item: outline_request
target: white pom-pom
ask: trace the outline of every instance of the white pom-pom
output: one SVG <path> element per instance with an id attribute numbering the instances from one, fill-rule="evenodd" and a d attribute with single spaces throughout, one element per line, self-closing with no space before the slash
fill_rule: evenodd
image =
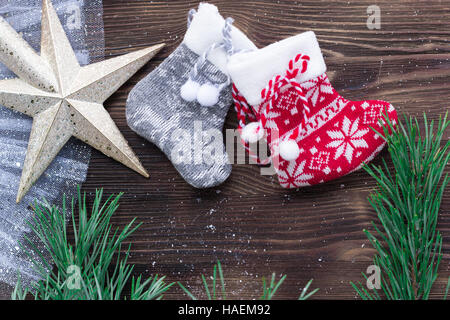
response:
<path id="1" fill-rule="evenodd" d="M 197 95 L 197 100 L 202 106 L 209 107 L 213 106 L 218 103 L 220 93 L 218 88 L 215 86 L 211 84 L 203 84 L 199 89 Z"/>
<path id="2" fill-rule="evenodd" d="M 288 161 L 290 161 L 294 160 L 298 158 L 300 154 L 300 151 L 298 145 L 296 141 L 291 139 L 287 139 L 289 140 L 282 141 L 279 145 L 279 150 L 280 156 L 284 159 Z"/>
<path id="3" fill-rule="evenodd" d="M 242 131 L 241 138 L 245 141 L 250 143 L 254 143 L 258 141 L 263 138 L 264 134 L 264 130 L 260 127 L 260 123 L 258 122 L 252 122 L 248 124 L 242 129 Z"/>
<path id="4" fill-rule="evenodd" d="M 181 88 L 180 93 L 183 100 L 190 102 L 194 101 L 197 97 L 197 94 L 201 85 L 197 82 L 193 81 L 190 78 Z"/>

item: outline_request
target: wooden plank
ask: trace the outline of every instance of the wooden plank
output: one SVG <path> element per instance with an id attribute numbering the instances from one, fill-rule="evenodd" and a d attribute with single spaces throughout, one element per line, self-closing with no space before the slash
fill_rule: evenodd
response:
<path id="1" fill-rule="evenodd" d="M 315 298 L 356 298 L 348 282 L 362 280 L 361 273 L 370 265 L 373 252 L 362 231 L 376 218 L 366 199 L 374 184 L 367 174 L 361 171 L 327 184 L 299 190 L 285 190 L 279 187 L 276 177 L 260 176 L 258 167 L 250 165 L 234 165 L 230 179 L 221 186 L 210 190 L 196 190 L 183 181 L 163 154 L 153 145 L 135 135 L 126 125 L 124 107 L 127 95 L 133 86 L 160 63 L 181 41 L 186 28 L 186 12 L 196 5 L 196 1 L 135 1 L 105 0 L 104 5 L 107 54 L 114 55 L 165 41 L 167 47 L 106 103 L 108 109 L 150 173 L 152 178 L 147 180 L 94 152 L 84 190 L 91 191 L 103 185 L 108 193 L 125 192 L 120 209 L 114 219 L 115 225 L 122 226 L 135 216 L 143 225 L 131 238 L 133 255 L 131 260 L 140 272 L 166 274 L 169 280 L 186 282 L 196 293 L 200 287 L 200 273 L 210 274 L 216 258 L 222 261 L 229 290 L 234 297 L 247 298 L 259 296 L 261 277 L 275 273 L 288 275 L 288 279 L 280 291 L 279 298 L 297 298 L 301 287 L 311 278 L 315 279 L 313 287 L 322 288 Z M 403 114 L 421 117 L 424 110 L 433 120 L 448 110 L 450 91 L 449 4 L 442 1 L 376 1 L 381 9 L 381 30 L 368 30 L 366 9 L 373 1 L 228 1 L 214 1 L 223 15 L 234 17 L 237 25 L 260 47 L 303 31 L 315 30 L 326 58 L 329 75 L 335 88 L 348 98 L 354 100 L 376 98 L 389 101 Z M 443 201 L 439 226 L 444 236 L 444 257 L 439 278 L 433 293 L 434 298 L 441 296 L 449 273 L 450 239 L 446 234 L 450 227 L 450 196 L 447 191 Z M 224 128 L 236 128 L 235 112 L 230 111 Z M 178 288 L 168 293 L 167 298 L 179 298 L 183 296 Z M 386 150 L 375 161 L 388 157 Z"/>
<path id="2" fill-rule="evenodd" d="M 222 186 L 209 190 L 196 190 L 183 181 L 163 154 L 155 146 L 134 134 L 127 126 L 125 118 L 125 103 L 128 93 L 135 84 L 163 61 L 181 43 L 186 27 L 186 13 L 199 1 L 156 1 L 104 0 L 104 14 L 107 57 L 166 41 L 167 47 L 107 101 L 106 107 L 150 173 L 152 178 L 147 180 L 94 151 L 84 191 L 94 192 L 95 188 L 104 187 L 107 194 L 125 192 L 120 208 L 113 220 L 115 225 L 121 227 L 135 217 L 144 224 L 130 239 L 132 246 L 131 262 L 137 264 L 136 272 L 166 274 L 169 281 L 182 281 L 196 293 L 200 287 L 200 273 L 210 274 L 216 259 L 220 259 L 224 267 L 228 290 L 235 298 L 251 298 L 260 295 L 261 277 L 273 273 L 289 275 L 279 293 L 278 298 L 295 299 L 309 279 L 314 278 L 313 286 L 321 289 L 315 298 L 352 299 L 357 297 L 348 282 L 362 280 L 361 274 L 371 263 L 373 252 L 362 231 L 376 218 L 366 199 L 375 183 L 362 170 L 327 184 L 299 190 L 286 190 L 279 187 L 276 177 L 260 176 L 258 167 L 250 165 L 234 165 L 231 177 Z M 450 5 L 447 1 L 429 0 L 400 1 L 380 0 L 375 3 L 381 8 L 381 30 L 368 30 L 366 8 L 374 4 L 372 0 L 348 1 L 268 1 L 224 0 L 211 2 L 217 5 L 223 15 L 234 17 L 237 25 L 260 47 L 303 31 L 312 30 L 316 32 L 328 66 L 328 74 L 335 88 L 349 99 L 381 99 L 389 101 L 403 114 L 421 117 L 424 111 L 433 120 L 449 109 L 450 91 Z M 444 258 L 432 298 L 441 297 L 449 274 L 450 250 L 450 195 L 448 191 L 444 196 L 439 225 L 444 237 Z M 224 128 L 236 128 L 235 112 L 230 111 Z M 170 299 L 185 297 L 176 287 L 165 296 Z M 374 162 L 388 157 L 385 150 Z"/>

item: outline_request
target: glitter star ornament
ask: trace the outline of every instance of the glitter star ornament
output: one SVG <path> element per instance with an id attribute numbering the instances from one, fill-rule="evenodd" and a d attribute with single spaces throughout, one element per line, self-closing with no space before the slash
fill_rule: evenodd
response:
<path id="1" fill-rule="evenodd" d="M 33 123 L 16 202 L 21 200 L 30 188 L 43 173 L 72 135 L 144 176 L 149 176 L 102 104 L 111 95 L 162 48 L 164 44 L 158 45 L 104 61 L 82 67 L 78 63 L 77 59 L 50 0 L 43 0 L 42 17 L 41 54 L 39 56 L 4 19 L 0 16 L 0 60 L 20 78 L 0 81 L 0 105 L 33 117 Z"/>

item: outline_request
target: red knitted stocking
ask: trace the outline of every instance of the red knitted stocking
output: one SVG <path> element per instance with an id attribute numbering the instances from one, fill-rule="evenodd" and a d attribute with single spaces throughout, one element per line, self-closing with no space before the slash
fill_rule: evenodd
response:
<path id="1" fill-rule="evenodd" d="M 275 76 L 262 91 L 261 96 L 262 102 L 251 110 L 245 99 L 234 86 L 233 93 L 241 131 L 244 143 L 253 142 L 265 135 L 271 150 L 271 157 L 282 187 L 293 188 L 317 184 L 338 178 L 360 168 L 362 164 L 370 161 L 384 148 L 385 142 L 371 128 L 381 133 L 385 122 L 383 115 L 387 115 L 395 126 L 397 119 L 397 113 L 390 103 L 377 100 L 351 101 L 340 96 L 331 85 L 325 73 L 303 82 L 296 80 L 308 70 L 309 56 L 299 54 L 288 62 L 288 68 L 285 74 Z M 246 126 L 245 119 L 246 114 L 253 122 Z"/>

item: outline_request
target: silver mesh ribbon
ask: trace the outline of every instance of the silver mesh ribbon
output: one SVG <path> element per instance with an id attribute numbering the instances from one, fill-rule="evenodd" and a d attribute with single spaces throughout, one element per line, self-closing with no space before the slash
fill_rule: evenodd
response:
<path id="1" fill-rule="evenodd" d="M 83 183 L 86 177 L 90 156 L 90 148 L 73 137 L 25 197 L 19 205 L 15 201 L 21 175 L 22 167 L 25 158 L 32 122 L 31 118 L 0 106 L 0 297 L 8 298 L 11 288 L 6 285 L 15 285 L 18 272 L 20 272 L 24 285 L 28 285 L 33 281 L 39 280 L 30 261 L 18 244 L 23 242 L 24 236 L 30 237 L 38 248 L 42 247 L 32 234 L 27 221 L 34 214 L 29 205 L 35 201 L 44 198 L 51 204 L 60 205 L 64 193 L 69 198 L 75 195 L 77 186 Z M 53 4 L 57 12 L 80 63 L 84 65 L 101 60 L 104 56 L 103 11 L 102 0 L 53 0 Z M 0 0 L 0 13 L 15 29 L 21 33 L 26 41 L 36 50 L 40 49 L 41 8 L 42 0 Z M 16 77 L 6 67 L 0 64 L 0 79 Z M 42 254 L 49 255 L 42 250 Z"/>

